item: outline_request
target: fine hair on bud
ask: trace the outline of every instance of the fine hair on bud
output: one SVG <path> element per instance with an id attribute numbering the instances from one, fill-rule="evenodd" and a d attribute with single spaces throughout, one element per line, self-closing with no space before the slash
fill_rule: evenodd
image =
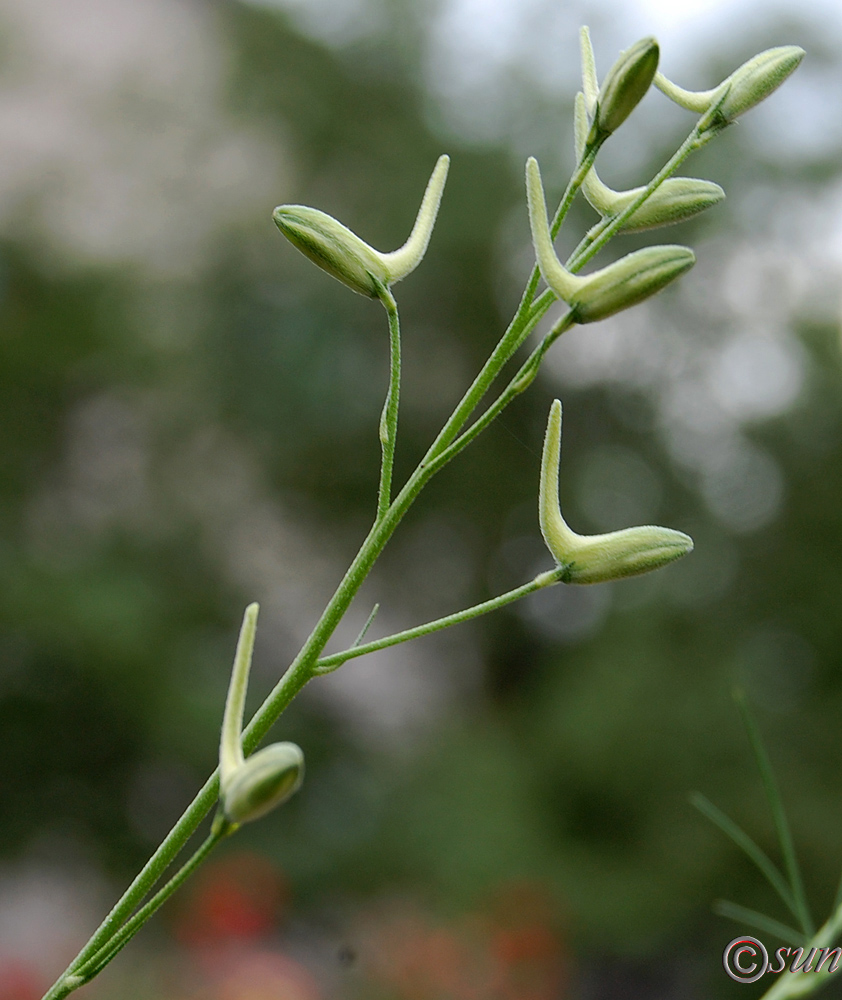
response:
<path id="1" fill-rule="evenodd" d="M 678 245 L 666 245 L 645 248 L 627 255 L 616 262 L 582 279 L 582 283 L 569 303 L 577 322 L 584 324 L 601 320 L 633 306 L 655 294 L 695 264 L 695 256 L 689 248 Z"/>
<path id="2" fill-rule="evenodd" d="M 589 146 L 613 133 L 625 120 L 642 99 L 650 87 L 658 67 L 659 47 L 655 38 L 646 37 L 622 52 L 604 79 L 598 95 L 596 112 L 588 141 Z"/>
<path id="3" fill-rule="evenodd" d="M 764 51 L 745 63 L 730 76 L 728 90 L 719 109 L 719 114 L 726 122 L 731 122 L 763 100 L 777 89 L 799 65 L 805 54 L 804 49 L 791 45 L 774 48 Z"/>

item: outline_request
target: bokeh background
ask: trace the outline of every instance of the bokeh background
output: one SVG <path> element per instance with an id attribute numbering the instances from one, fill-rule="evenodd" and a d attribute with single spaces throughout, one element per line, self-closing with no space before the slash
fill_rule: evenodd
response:
<path id="1" fill-rule="evenodd" d="M 215 763 L 220 718 L 240 616 L 251 599 L 262 606 L 250 700 L 256 706 L 299 646 L 367 529 L 374 507 L 379 456 L 376 427 L 388 370 L 384 315 L 299 257 L 270 222 L 275 204 L 298 201 L 326 209 L 382 249 L 402 243 L 438 153 L 454 160 L 439 222 L 425 264 L 399 287 L 406 363 L 397 478 L 407 475 L 504 328 L 532 262 L 521 177 L 525 156 L 538 155 L 550 193 L 559 193 L 572 166 L 571 102 L 578 85 L 577 26 L 590 24 L 601 74 L 621 49 L 646 33 L 660 37 L 663 71 L 687 87 L 710 87 L 763 47 L 797 42 L 809 55 L 788 85 L 686 165 L 727 188 L 728 201 L 678 230 L 615 242 L 603 259 L 658 239 L 692 244 L 699 262 L 678 286 L 629 313 L 570 333 L 553 350 L 539 380 L 476 445 L 434 481 L 399 530 L 335 641 L 341 649 L 379 600 L 378 636 L 485 599 L 549 566 L 535 515 L 541 436 L 551 398 L 565 401 L 563 505 L 575 528 L 594 532 L 654 520 L 692 533 L 693 556 L 653 576 L 592 588 L 556 588 L 488 619 L 351 663 L 305 690 L 273 732 L 305 748 L 307 783 L 290 805 L 229 841 L 85 995 L 163 1000 L 594 1000 L 760 996 L 725 979 L 720 952 L 741 928 L 711 913 L 718 897 L 787 917 L 749 862 L 686 801 L 700 789 L 779 858 L 772 822 L 730 691 L 739 683 L 752 701 L 784 791 L 817 918 L 827 916 L 842 867 L 842 358 L 842 14 L 835 3 L 571 0 L 216 0 L 1 0 L 0 38 L 0 999 L 38 1000 L 173 822 Z M 601 154 L 602 177 L 620 188 L 644 182 L 680 142 L 693 120 L 653 92 Z M 570 250 L 594 216 L 579 204 L 559 245 Z"/>

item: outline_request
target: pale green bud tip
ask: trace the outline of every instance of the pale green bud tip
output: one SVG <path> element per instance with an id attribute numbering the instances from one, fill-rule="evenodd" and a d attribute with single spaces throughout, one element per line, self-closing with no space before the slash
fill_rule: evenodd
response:
<path id="1" fill-rule="evenodd" d="M 575 553 L 564 578 L 566 583 L 589 584 L 621 579 L 659 569 L 689 553 L 693 548 L 693 541 L 689 536 L 677 530 L 656 526 L 638 526 L 602 535 L 583 536 L 584 542 Z"/>
<path id="2" fill-rule="evenodd" d="M 633 253 L 583 279 L 569 303 L 577 321 L 582 324 L 600 320 L 632 306 L 653 295 L 690 268 L 695 262 L 695 256 L 689 248 L 676 245 L 666 245 L 646 248 Z"/>
<path id="3" fill-rule="evenodd" d="M 563 572 L 562 579 L 566 583 L 589 584 L 610 581 L 644 573 L 661 567 L 690 552 L 694 546 L 691 538 L 682 532 L 657 526 L 641 526 L 599 535 L 579 535 L 568 526 L 561 513 L 558 498 L 562 411 L 560 402 L 555 399 L 550 411 L 543 447 L 539 496 L 539 522 L 546 544 L 557 564 Z"/>
<path id="4" fill-rule="evenodd" d="M 658 67 L 659 47 L 655 38 L 647 37 L 622 52 L 606 76 L 599 92 L 595 117 L 587 144 L 592 145 L 597 139 L 611 134 L 620 126 L 648 91 Z"/>
<path id="5" fill-rule="evenodd" d="M 791 45 L 769 49 L 759 54 L 744 64 L 732 74 L 728 81 L 730 86 L 718 112 L 724 120 L 730 122 L 766 98 L 784 82 L 798 66 L 806 53 L 800 46 Z"/>
<path id="6" fill-rule="evenodd" d="M 225 816 L 231 823 L 240 824 L 258 819 L 288 800 L 301 786 L 304 773 L 304 754 L 296 744 L 285 742 L 271 745 L 253 754 L 231 774 L 221 789 L 220 800 Z"/>
<path id="7" fill-rule="evenodd" d="M 388 285 L 389 273 L 379 254 L 349 229 L 327 214 L 311 207 L 296 205 L 283 205 L 274 209 L 273 220 L 280 230 L 294 246 L 325 271 L 359 294 L 377 298 L 380 285 Z"/>

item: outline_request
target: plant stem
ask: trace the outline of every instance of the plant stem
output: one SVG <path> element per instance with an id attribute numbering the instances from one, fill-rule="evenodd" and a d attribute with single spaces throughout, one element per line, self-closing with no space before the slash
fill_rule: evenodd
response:
<path id="1" fill-rule="evenodd" d="M 215 827 L 193 855 L 165 885 L 128 921 L 108 941 L 105 945 L 73 973 L 67 976 L 46 995 L 44 1000 L 59 1000 L 95 977 L 122 949 L 145 923 L 207 857 L 216 845 L 233 830 L 229 825 L 221 824 Z"/>
<path id="2" fill-rule="evenodd" d="M 414 639 L 472 619 L 498 609 L 523 598 L 540 589 L 560 583 L 561 570 L 553 570 L 540 574 L 531 581 L 501 595 L 461 611 L 362 645 L 356 645 L 337 653 L 318 659 L 314 675 L 322 675 L 332 672 L 348 660 Z"/>
<path id="3" fill-rule="evenodd" d="M 542 340 L 523 363 L 504 391 L 473 424 L 444 451 L 440 453 L 436 460 L 436 471 L 453 458 L 488 426 L 516 396 L 525 391 L 537 375 L 543 357 L 555 340 L 575 324 L 572 312 L 568 312 L 561 320 Z"/>
<path id="4" fill-rule="evenodd" d="M 316 661 L 387 541 L 423 487 L 445 463 L 425 466 L 422 462 L 383 515 L 372 527 L 336 590 L 300 651 L 253 717 L 243 734 L 243 748 L 246 754 L 254 750 L 286 707 L 313 675 Z M 218 798 L 218 770 L 216 770 L 97 930 L 56 984 L 55 989 L 94 955 L 113 937 L 172 862 Z M 47 993 L 51 1000 L 58 994 Z"/>
<path id="5" fill-rule="evenodd" d="M 388 314 L 390 342 L 390 377 L 389 386 L 380 421 L 379 430 L 382 452 L 381 470 L 377 510 L 377 520 L 382 519 L 391 502 L 391 487 L 397 431 L 401 374 L 401 352 L 399 319 L 396 301 L 387 286 L 381 286 L 380 299 Z"/>
<path id="6" fill-rule="evenodd" d="M 500 341 L 436 438 L 422 461 L 422 465 L 431 462 L 450 445 L 503 367 L 528 336 L 540 318 L 556 299 L 551 292 L 543 294 L 533 303 L 540 276 L 539 268 L 534 266 L 515 315 Z M 555 238 L 573 201 L 596 157 L 599 145 L 590 149 L 577 167 L 566 188 L 551 225 L 551 235 Z"/>
<path id="7" fill-rule="evenodd" d="M 300 651 L 256 713 L 242 735 L 245 754 L 252 752 L 293 698 L 314 675 L 319 656 L 395 528 L 429 479 L 485 428 L 534 377 L 543 354 L 562 329 L 554 330 L 530 356 L 502 395 L 460 439 L 454 439 L 502 369 L 556 298 L 549 290 L 534 299 L 540 275 L 534 267 L 515 316 L 489 358 L 420 463 L 393 502 L 389 502 L 396 430 L 400 375 L 398 307 L 385 287 L 380 295 L 390 320 L 390 384 L 381 422 L 383 453 L 377 518 L 354 559 Z M 127 920 L 174 860 L 218 798 L 218 770 L 214 772 L 70 966 L 44 999 L 55 1000 L 66 982 L 120 933 Z M 588 149 L 567 186 L 551 226 L 552 236 L 556 235 L 598 151 L 598 145 Z M 637 203 L 616 219 L 576 263 L 577 268 L 587 261 L 611 236 L 624 217 L 637 207 Z"/>

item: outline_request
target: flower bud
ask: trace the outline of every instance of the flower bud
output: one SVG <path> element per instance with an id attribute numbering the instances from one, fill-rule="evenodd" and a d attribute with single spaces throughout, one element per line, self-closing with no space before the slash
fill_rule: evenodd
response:
<path id="1" fill-rule="evenodd" d="M 616 262 L 582 279 L 583 283 L 569 302 L 578 323 L 596 322 L 634 305 L 656 293 L 695 264 L 695 256 L 690 249 L 677 245 L 666 245 L 645 248 L 625 256 Z"/>
<path id="2" fill-rule="evenodd" d="M 658 43 L 654 38 L 646 37 L 622 52 L 606 76 L 599 91 L 596 112 L 588 140 L 588 146 L 612 133 L 621 125 L 647 92 L 657 70 L 659 55 Z"/>
<path id="3" fill-rule="evenodd" d="M 297 205 L 285 205 L 274 209 L 273 219 L 280 230 L 294 246 L 320 267 L 359 294 L 374 297 L 378 296 L 378 284 L 387 285 L 389 276 L 385 265 L 376 251 L 335 219 L 321 211 L 310 207 Z"/>
<path id="4" fill-rule="evenodd" d="M 286 801 L 297 791 L 303 781 L 304 767 L 304 755 L 295 743 L 283 742 L 270 745 L 254 753 L 231 773 L 220 792 L 220 801 L 226 817 L 231 823 L 240 824 L 258 819 Z"/>
<path id="5" fill-rule="evenodd" d="M 711 109 L 717 101 L 721 101 L 710 127 L 726 125 L 767 97 L 798 67 L 805 53 L 801 47 L 789 45 L 765 50 L 742 65 L 717 87 L 706 91 L 689 91 L 679 87 L 659 72 L 655 75 L 654 83 L 664 94 L 680 106 L 697 113 L 703 113 Z"/>
<path id="6" fill-rule="evenodd" d="M 402 279 L 418 266 L 426 251 L 435 222 L 449 167 L 449 157 L 443 154 L 438 160 L 427 186 L 413 229 L 406 243 L 398 250 L 388 253 L 379 252 L 331 216 L 314 208 L 297 205 L 282 205 L 273 210 L 273 219 L 280 230 L 299 250 L 324 270 L 359 294 L 375 298 L 380 296 L 382 289 Z"/>
<path id="7" fill-rule="evenodd" d="M 654 294 L 694 264 L 695 256 L 689 248 L 673 245 L 649 247 L 625 256 L 615 263 L 584 277 L 572 274 L 561 264 L 553 248 L 539 168 L 536 159 L 529 157 L 526 167 L 527 195 L 533 242 L 540 271 L 549 288 L 570 306 L 573 317 L 577 323 L 588 323 L 602 319 L 631 306 Z"/>
<path id="8" fill-rule="evenodd" d="M 749 60 L 733 73 L 729 79 L 730 87 L 718 112 L 726 122 L 730 122 L 766 98 L 784 82 L 798 66 L 805 55 L 805 51 L 797 46 L 790 45 L 769 49 Z"/>
<path id="9" fill-rule="evenodd" d="M 245 759 L 242 746 L 242 727 L 244 706 L 255 638 L 258 605 L 254 603 L 247 607 L 241 628 L 221 727 L 219 763 L 219 796 L 223 814 L 229 823 L 237 825 L 259 818 L 287 800 L 299 788 L 303 778 L 304 757 L 301 749 L 293 743 L 276 743 L 260 750 Z"/>
<path id="10" fill-rule="evenodd" d="M 682 532 L 656 526 L 640 526 L 603 534 L 584 536 L 573 532 L 565 522 L 560 510 L 558 495 L 562 412 L 561 403 L 555 399 L 551 408 L 543 447 L 539 496 L 539 521 L 543 537 L 558 566 L 563 570 L 562 581 L 574 584 L 589 584 L 610 581 L 644 573 L 661 567 L 690 552 L 693 547 L 692 539 Z"/>
<path id="11" fill-rule="evenodd" d="M 707 209 L 725 197 L 724 190 L 715 183 L 699 179 L 679 177 L 665 180 L 619 228 L 620 232 L 640 231 L 681 222 Z M 589 203 L 603 216 L 617 216 L 644 192 L 644 187 L 639 187 L 619 192 L 612 189 L 601 181 L 594 165 L 588 172 L 582 184 L 582 191 Z M 577 95 L 574 107 L 574 130 L 577 158 L 582 159 L 588 128 L 584 98 L 581 92 Z"/>
<path id="12" fill-rule="evenodd" d="M 713 206 L 725 197 L 725 191 L 716 183 L 696 178 L 675 177 L 665 180 L 649 197 L 619 228 L 620 232 L 641 231 L 678 223 L 690 218 Z M 617 193 L 612 209 L 612 214 L 619 214 L 642 193 L 643 187 Z"/>

